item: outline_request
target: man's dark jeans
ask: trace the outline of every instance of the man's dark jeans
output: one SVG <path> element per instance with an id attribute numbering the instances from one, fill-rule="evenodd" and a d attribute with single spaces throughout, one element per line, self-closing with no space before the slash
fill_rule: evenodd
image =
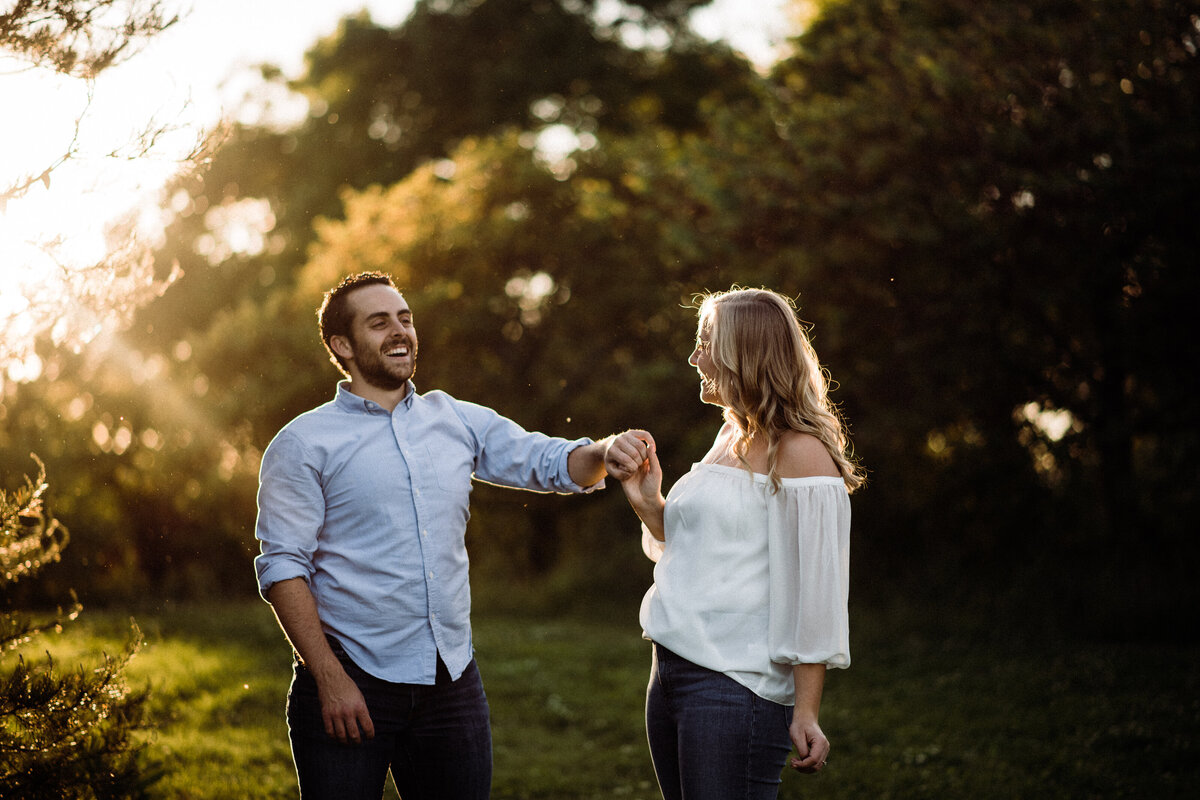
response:
<path id="1" fill-rule="evenodd" d="M 439 657 L 436 685 L 395 684 L 375 678 L 357 667 L 334 642 L 339 659 L 364 696 L 375 730 L 375 737 L 360 744 L 342 744 L 325 734 L 315 680 L 302 664 L 297 663 L 288 699 L 287 713 L 292 749 L 303 800 L 380 800 L 389 768 L 403 800 L 487 800 L 493 775 L 489 709 L 476 663 L 472 661 L 458 681 L 451 681 Z"/>

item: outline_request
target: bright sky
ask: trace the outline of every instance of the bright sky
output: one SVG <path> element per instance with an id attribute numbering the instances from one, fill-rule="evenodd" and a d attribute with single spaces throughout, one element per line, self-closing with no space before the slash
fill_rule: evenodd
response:
<path id="1" fill-rule="evenodd" d="M 409 0 L 177 0 L 185 17 L 126 63 L 100 76 L 89 107 L 86 87 L 78 82 L 28 70 L 21 63 L 0 58 L 0 94 L 5 110 L 0 126 L 0 188 L 26 176 L 37 176 L 70 145 L 76 119 L 83 117 L 78 139 L 79 156 L 67 166 L 51 173 L 48 187 L 39 182 L 27 195 L 0 208 L 0 316 L 14 304 L 12 289 L 17 282 L 33 280 L 52 264 L 30 244 L 63 235 L 68 244 L 61 257 L 84 261 L 102 251 L 104 226 L 149 199 L 176 170 L 175 160 L 190 149 L 200 132 L 232 111 L 249 85 L 252 67 L 265 62 L 276 64 L 291 76 L 300 73 L 304 52 L 317 38 L 333 30 L 340 18 L 365 7 L 376 22 L 393 27 L 403 21 L 414 4 Z M 766 64 L 785 35 L 784 0 L 717 0 L 694 17 L 695 28 L 706 37 L 725 38 L 755 61 Z M 155 119 L 181 127 L 157 147 L 158 158 L 136 164 L 102 155 L 126 146 L 139 129 Z"/>

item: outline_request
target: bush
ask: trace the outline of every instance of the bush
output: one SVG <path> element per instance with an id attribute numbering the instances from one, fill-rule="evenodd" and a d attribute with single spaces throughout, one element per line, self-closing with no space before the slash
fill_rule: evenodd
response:
<path id="1" fill-rule="evenodd" d="M 0 797 L 19 797 L 25 800 L 62 800 L 66 798 L 144 798 L 158 775 L 140 759 L 142 746 L 133 736 L 143 725 L 144 692 L 132 693 L 123 681 L 123 671 L 140 646 L 141 635 L 135 626 L 123 653 L 117 657 L 104 656 L 101 666 L 60 673 L 50 656 L 34 663 L 11 651 L 50 629 L 61 630 L 63 623 L 76 617 L 81 609 L 75 601 L 67 611 L 61 610 L 40 623 L 7 607 L 0 611 L 0 655 L 0 686 Z M 46 489 L 44 466 L 38 459 L 38 480 L 24 479 L 24 486 L 10 493 L 0 488 L 0 592 L 16 581 L 36 574 L 43 566 L 58 559 L 69 538 L 66 529 L 43 510 L 43 495 Z"/>

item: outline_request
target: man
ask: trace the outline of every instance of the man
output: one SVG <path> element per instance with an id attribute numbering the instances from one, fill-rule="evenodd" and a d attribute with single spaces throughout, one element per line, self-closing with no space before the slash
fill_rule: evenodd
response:
<path id="1" fill-rule="evenodd" d="M 273 440 L 262 457 L 256 534 L 262 549 L 255 562 L 260 587 L 297 654 L 286 714 L 302 798 L 379 798 L 389 769 L 404 800 L 486 798 L 490 790 L 492 759 L 487 702 L 473 657 L 467 556 L 464 541 L 472 479 L 543 492 L 586 492 L 602 486 L 606 456 L 614 475 L 626 475 L 636 467 L 642 443 L 628 433 L 597 442 L 587 439 L 569 441 L 529 432 L 487 408 L 455 399 L 440 391 L 417 395 L 412 381 L 419 347 L 412 312 L 388 275 L 366 272 L 346 279 L 327 293 L 319 313 L 321 335 L 332 359 L 349 380 L 339 384 L 335 399 L 292 420 Z"/>

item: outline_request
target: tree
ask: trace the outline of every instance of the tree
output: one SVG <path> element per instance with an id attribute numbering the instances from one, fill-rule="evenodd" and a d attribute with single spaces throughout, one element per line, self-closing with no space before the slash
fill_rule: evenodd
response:
<path id="1" fill-rule="evenodd" d="M 442 4 L 422 4 L 401 30 L 389 32 L 351 20 L 344 23 L 338 39 L 323 42 L 309 54 L 309 71 L 298 84 L 325 115 L 290 133 L 296 152 L 312 147 L 311 170 L 288 170 L 298 181 L 275 184 L 290 195 L 318 196 L 327 211 L 300 232 L 307 242 L 326 230 L 343 245 L 306 244 L 328 252 L 319 265 L 302 268 L 290 250 L 278 254 L 268 302 L 257 301 L 254 289 L 214 326 L 197 349 L 197 359 L 261 389 L 225 394 L 255 421 L 255 438 L 263 444 L 289 417 L 327 397 L 331 369 L 295 370 L 319 352 L 310 316 L 323 290 L 343 272 L 374 266 L 395 271 L 420 309 L 427 359 L 422 381 L 498 407 L 529 427 L 556 432 L 605 430 L 634 423 L 597 399 L 618 392 L 618 375 L 643 374 L 662 387 L 665 371 L 634 359 L 640 342 L 664 331 L 688 341 L 690 323 L 668 325 L 666 309 L 680 306 L 680 284 L 644 269 L 656 231 L 653 211 L 643 220 L 617 218 L 615 231 L 610 210 L 623 206 L 624 157 L 610 157 L 604 143 L 624 138 L 654 169 L 683 132 L 701 128 L 704 105 L 735 105 L 752 94 L 753 70 L 723 47 L 683 38 L 661 52 L 638 51 L 598 33 L 588 18 L 553 4 L 495 0 L 453 13 Z M 586 511 L 482 489 L 474 509 L 477 529 L 506 532 L 530 572 L 543 574 L 557 564 L 562 541 Z M 559 157 L 542 151 L 540 134 L 553 125 L 579 143 L 576 151 Z M 621 319 L 637 326 L 638 337 L 612 349 L 594 331 L 597 325 L 617 332 Z M 383 123 L 369 111 L 408 108 L 407 115 Z M 330 167 L 346 186 L 339 192 L 321 183 Z M 247 413 L 246 397 L 275 404 Z M 389 143 L 388 124 L 405 133 Z M 472 369 L 464 369 L 459 353 L 470 353 Z M 381 178 L 378 190 L 364 176 Z M 684 359 L 668 356 L 677 369 Z"/>
<path id="2" fill-rule="evenodd" d="M 315 218 L 340 218 L 342 191 L 396 183 L 425 161 L 443 158 L 464 138 L 515 129 L 535 133 L 557 125 L 591 137 L 603 130 L 626 131 L 648 123 L 680 130 L 698 126 L 701 101 L 717 92 L 735 100 L 746 93 L 747 65 L 723 48 L 681 35 L 664 50 L 629 48 L 620 37 L 621 26 L 679 30 L 683 13 L 704 2 L 648 0 L 627 7 L 636 19 L 619 18 L 600 28 L 594 20 L 595 1 L 564 3 L 535 0 L 420 0 L 407 20 L 394 30 L 378 26 L 365 16 L 345 18 L 335 33 L 315 43 L 306 56 L 306 74 L 288 83 L 277 70 L 265 68 L 264 98 L 274 90 L 298 93 L 308 102 L 308 115 L 292 126 L 270 122 L 236 127 L 216 154 L 204 180 L 180 181 L 177 194 L 179 207 L 158 260 L 163 267 L 179 262 L 184 273 L 178 287 L 143 313 L 132 333 L 148 332 L 141 345 L 150 350 L 162 336 L 173 340 L 205 330 L 215 316 L 246 298 L 257 302 L 292 285 L 312 239 Z M 227 232 L 241 223 L 259 227 L 252 247 L 230 248 Z"/>
<path id="3" fill-rule="evenodd" d="M 6 422 L 0 434 L 0 472 L 15 471 L 31 449 L 60 464 L 61 511 L 84 497 L 86 525 L 77 526 L 76 543 L 121 542 L 111 500 L 115 487 L 127 485 L 132 469 L 119 461 L 132 429 L 105 405 L 104 392 L 88 382 L 93 379 L 121 394 L 143 383 L 149 366 L 134 355 L 97 366 L 98 352 L 84 347 L 98 337 L 110 344 L 137 311 L 158 297 L 180 274 L 174 263 L 158 270 L 152 246 L 137 235 L 132 221 L 117 220 L 108 225 L 104 252 L 95 262 L 63 261 L 58 254 L 65 234 L 41 230 L 25 251 L 37 260 L 25 266 L 30 280 L 0 287 L 0 415 Z M 178 142 L 172 120 L 148 119 L 129 141 L 108 152 L 80 134 L 100 75 L 135 55 L 147 41 L 178 23 L 167 0 L 20 0 L 0 15 L 0 50 L 33 69 L 54 71 L 86 86 L 86 99 L 61 153 L 24 175 L 0 177 L 0 207 L 20 204 L 32 189 L 49 188 L 72 162 L 98 158 L 136 166 L 150 156 L 161 157 Z M 170 155 L 180 166 L 177 181 L 197 181 L 216 136 L 201 132 L 194 149 Z M 136 564 L 130 551 L 117 545 L 106 573 L 114 584 L 128 579 Z M 53 571 L 38 587 L 52 598 L 65 591 L 63 571 Z M 144 463 L 156 447 L 130 453 Z M 80 458 L 63 460 L 81 442 L 85 451 Z M 138 429 L 143 441 L 153 441 L 153 430 Z M 39 373 L 44 379 L 20 385 Z M 9 264 L 9 274 L 22 273 Z"/>
<path id="4" fill-rule="evenodd" d="M 1117 625 L 1144 631 L 1151 607 L 1176 603 L 1189 580 L 1163 580 L 1162 552 L 1196 553 L 1186 521 L 1195 517 L 1197 436 L 1189 392 L 1173 375 L 1194 372 L 1198 353 L 1174 344 L 1193 339 L 1194 322 L 1183 304 L 1200 289 L 1192 263 L 1197 244 L 1200 100 L 1200 7 L 1194 2 L 1089 1 L 988 3 L 870 0 L 827 3 L 773 76 L 775 130 L 745 163 L 749 179 L 731 187 L 731 205 L 743 208 L 741 238 L 776 256 L 790 253 L 826 316 L 824 354 L 841 365 L 846 405 L 876 482 L 859 503 L 880 571 L 911 557 L 968 566 L 1011 591 L 1026 592 L 1070 564 L 1079 565 L 1078 591 L 1051 598 L 1077 620 L 1098 619 L 1089 608 L 1122 615 Z M 1116 609 L 1105 598 L 1133 595 L 1145 603 Z M 725 139 L 731 151 L 746 140 L 730 122 Z"/>
<path id="5" fill-rule="evenodd" d="M 645 141 L 614 140 L 601 145 L 604 154 L 575 153 L 576 172 L 565 182 L 516 134 L 467 139 L 442 162 L 427 164 L 393 186 L 344 194 L 345 220 L 320 222 L 312 257 L 299 278 L 297 303 L 311 307 L 336 277 L 357 269 L 386 269 L 396 276 L 416 312 L 422 344 L 419 383 L 487 404 L 529 428 L 570 437 L 601 434 L 630 427 L 649 416 L 686 364 L 678 353 L 691 338 L 686 283 L 672 275 L 675 265 L 646 247 L 659 231 L 660 217 L 648 208 L 632 213 L 619 187 L 632 158 L 652 156 L 643 166 L 656 165 L 672 136 L 664 132 Z M 624 503 L 607 502 L 607 513 L 597 512 L 594 503 L 574 503 L 480 487 L 473 507 L 472 534 L 478 542 L 477 573 L 492 553 L 501 553 L 508 573 L 545 576 L 582 534 L 568 535 L 568 531 L 612 531 L 619 526 Z M 657 429 L 669 451 L 694 414 L 682 413 Z M 591 577 L 611 576 L 599 562 L 591 562 Z"/>
<path id="6" fill-rule="evenodd" d="M 121 657 L 105 657 L 102 665 L 87 672 L 82 667 L 63 675 L 50 660 L 28 663 L 22 655 L 13 660 L 12 650 L 50 628 L 59 629 L 67 618 L 74 619 L 80 610 L 79 605 L 47 622 L 36 623 L 6 607 L 0 615 L 0 796 L 45 800 L 69 797 L 126 799 L 145 797 L 156 776 L 141 757 L 143 747 L 133 736 L 143 725 L 144 693 L 132 693 L 123 681 L 122 672 L 140 645 L 137 631 Z M 11 493 L 0 488 L 0 590 L 7 590 L 13 582 L 32 575 L 59 558 L 68 538 L 66 529 L 44 511 L 45 471 L 39 461 L 39 476 Z"/>
<path id="7" fill-rule="evenodd" d="M 599 31 L 586 14 L 558 3 L 491 0 L 486 3 L 421 3 L 407 23 L 391 31 L 356 16 L 343 22 L 336 33 L 312 48 L 308 72 L 290 85 L 307 96 L 311 114 L 289 126 L 271 122 L 235 129 L 216 153 L 202 180 L 188 175 L 168 195 L 176 216 L 157 260 L 165 272 L 177 261 L 185 273 L 160 299 L 140 310 L 113 354 L 55 355 L 54 381 L 29 384 L 4 401 L 10 423 L 0 433 L 1 449 L 24 454 L 32 431 L 41 430 L 57 454 L 44 456 L 66 480 L 58 508 L 76 532 L 69 585 L 101 592 L 154 590 L 178 596 L 253 590 L 246 571 L 255 544 L 250 534 L 259 451 L 288 419 L 328 398 L 336 377 L 316 337 L 313 313 L 317 300 L 296 290 L 318 219 L 340 219 L 345 190 L 394 185 L 415 170 L 448 169 L 459 146 L 499 137 L 529 159 L 547 127 L 577 137 L 585 151 L 604 132 L 646 126 L 662 130 L 665 140 L 699 124 L 701 105 L 748 94 L 753 70 L 722 46 L 686 41 L 660 51 L 629 48 L 611 31 Z M 393 142 L 378 117 L 383 107 L 406 110 L 428 124 Z M 488 104 L 467 102 L 448 82 L 457 70 L 472 74 L 490 87 Z M 552 197 L 573 184 L 531 163 L 514 176 L 537 175 L 539 190 Z M 462 369 L 445 386 L 470 399 L 483 386 Z M 494 41 L 498 17 L 514 29 L 500 48 Z M 86 472 L 61 469 L 55 462 L 89 464 Z M 531 241 L 524 239 L 515 248 L 532 258 Z M 510 318 L 487 317 L 503 327 Z M 553 560 L 550 550 L 533 559 Z M 86 513 L 88 526 L 73 522 Z"/>
<path id="8" fill-rule="evenodd" d="M 473 353 L 473 370 L 438 377 L 507 399 L 538 426 L 586 413 L 588 396 L 617 398 L 659 419 L 668 383 L 632 382 L 631 362 L 668 370 L 671 357 L 646 327 L 684 288 L 762 282 L 796 294 L 815 328 L 875 485 L 857 501 L 864 585 L 896 587 L 880 576 L 911 572 L 907 586 L 976 603 L 1004 599 L 1060 609 L 1059 622 L 1145 635 L 1150 620 L 1194 591 L 1180 570 L 1197 554 L 1186 522 L 1195 517 L 1195 470 L 1198 428 L 1187 412 L 1190 392 L 1171 373 L 1194 371 L 1197 354 L 1172 345 L 1192 338 L 1192 318 L 1181 305 L 1196 294 L 1197 151 L 1197 9 L 1193 3 L 1048 3 L 1041 5 L 829 2 L 754 102 L 712 107 L 699 128 L 678 132 L 646 125 L 628 137 L 601 135 L 598 148 L 570 155 L 575 169 L 559 187 L 515 141 L 467 142 L 444 162 L 389 188 L 346 195 L 346 221 L 324 224 L 308 270 L 343 271 L 355 264 L 390 265 L 416 286 L 446 332 L 432 348 Z M 672 423 L 696 424 L 686 408 L 672 404 Z M 1189 555 L 1164 565 L 1163 552 Z"/>
<path id="9" fill-rule="evenodd" d="M 661 49 L 636 49 L 585 16 L 591 5 L 489 0 L 483 3 L 426 2 L 396 31 L 354 17 L 309 53 L 309 72 L 288 86 L 308 97 L 310 115 L 292 125 L 242 126 L 216 156 L 207 182 L 183 181 L 171 201 L 177 215 L 158 263 L 182 262 L 188 275 L 139 315 L 122 360 L 73 362 L 58 373 L 100 375 L 123 413 L 87 409 L 60 423 L 106 471 L 89 502 L 104 503 L 114 520 L 142 518 L 114 560 L 178 588 L 189 568 L 236 575 L 245 565 L 256 453 L 286 420 L 328 397 L 333 374 L 313 331 L 312 308 L 340 273 L 373 266 L 396 272 L 418 310 L 423 342 L 422 383 L 493 404 L 526 425 L 568 435 L 656 422 L 668 460 L 684 469 L 714 421 L 690 395 L 691 291 L 767 284 L 797 297 L 833 376 L 872 484 L 856 501 L 857 574 L 865 592 L 907 572 L 913 585 L 975 601 L 1069 583 L 1080 588 L 1047 603 L 1071 613 L 1111 594 L 1169 602 L 1175 582 L 1149 583 L 1159 552 L 1195 553 L 1185 528 L 1196 508 L 1196 435 L 1187 387 L 1172 376 L 1197 367 L 1189 342 L 1197 202 L 1196 3 L 1074 0 L 1017 4 L 879 0 L 824 2 L 790 57 L 768 76 L 676 27 L 685 4 L 649 2 L 624 7 L 647 32 L 660 25 L 678 35 Z M 564 554 L 555 532 L 627 525 L 620 503 L 547 504 L 483 490 L 475 512 L 538 572 Z M 13 443 L 49 404 L 84 407 L 60 384 L 8 404 Z M 198 562 L 193 519 L 216 505 L 224 569 Z M 1148 586 L 1122 584 L 1107 554 L 1129 549 L 1135 530 L 1138 555 L 1125 560 Z M 1050 581 L 1066 564 L 1078 565 L 1077 581 Z M 229 230 L 256 232 L 240 250 Z"/>
<path id="10" fill-rule="evenodd" d="M 124 668 L 139 646 L 140 634 L 135 627 L 124 655 L 106 658 L 99 668 L 64 673 L 51 660 L 29 661 L 12 651 L 49 628 L 57 628 L 80 612 L 77 601 L 69 611 L 38 625 L 6 605 L 0 617 L 0 796 L 45 799 L 67 797 L 142 798 L 157 776 L 148 768 L 134 734 L 142 727 L 144 694 L 131 692 L 122 679 Z M 0 318 L 0 375 L 51 347 L 78 347 L 103 328 L 114 329 L 138 306 L 160 293 L 165 283 L 154 279 L 152 259 L 128 228 L 112 227 L 109 252 L 97 263 L 79 265 L 59 263 L 35 285 L 8 286 Z M 87 82 L 89 89 L 96 76 L 132 53 L 140 43 L 174 23 L 158 0 L 19 0 L 0 16 L 0 50 L 30 63 Z M 11 603 L 11 584 L 58 560 L 67 542 L 66 528 L 44 510 L 45 470 L 38 460 L 39 475 L 11 493 L 0 488 L 0 586 Z M 79 122 L 64 151 L 39 169 L 0 185 L 0 211 L 19 201 L 38 183 L 48 187 L 57 171 L 81 154 Z M 152 122 L 130 149 L 109 154 L 137 159 L 149 153 L 165 129 Z M 37 243 L 54 262 L 55 239 Z M 9 399 L 11 386 L 0 381 L 0 400 Z M 7 415 L 7 407 L 0 403 L 0 418 Z"/>

